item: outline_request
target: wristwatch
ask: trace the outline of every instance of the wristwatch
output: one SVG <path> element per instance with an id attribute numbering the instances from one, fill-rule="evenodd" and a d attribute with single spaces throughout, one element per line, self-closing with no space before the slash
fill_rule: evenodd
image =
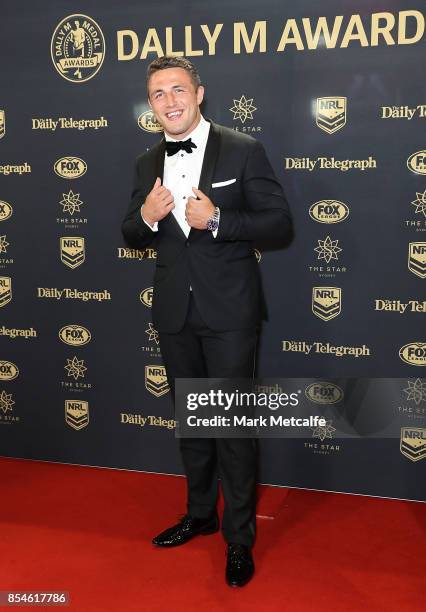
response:
<path id="1" fill-rule="evenodd" d="M 212 232 L 217 230 L 219 226 L 220 211 L 221 210 L 217 207 L 216 206 L 213 214 L 207 221 L 207 229 Z"/>

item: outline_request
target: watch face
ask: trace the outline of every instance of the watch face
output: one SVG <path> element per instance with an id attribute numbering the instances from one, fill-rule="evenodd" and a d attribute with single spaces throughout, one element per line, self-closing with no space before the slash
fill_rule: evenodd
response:
<path id="1" fill-rule="evenodd" d="M 209 219 L 207 222 L 207 229 L 211 231 L 214 231 L 218 229 L 218 221 L 215 219 Z"/>

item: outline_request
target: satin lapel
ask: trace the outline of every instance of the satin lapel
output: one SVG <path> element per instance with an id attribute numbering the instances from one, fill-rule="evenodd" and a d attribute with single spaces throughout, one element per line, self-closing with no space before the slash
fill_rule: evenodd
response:
<path id="1" fill-rule="evenodd" d="M 208 121 L 211 125 L 205 151 L 198 188 L 207 196 L 210 198 L 212 181 L 214 174 L 219 153 L 220 147 L 220 136 L 219 127 L 210 120 Z M 193 236 L 204 231 L 191 228 L 189 236 Z"/>

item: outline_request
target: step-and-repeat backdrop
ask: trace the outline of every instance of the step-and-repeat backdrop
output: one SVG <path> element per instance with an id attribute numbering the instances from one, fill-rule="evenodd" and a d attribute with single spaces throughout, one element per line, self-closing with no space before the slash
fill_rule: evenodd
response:
<path id="1" fill-rule="evenodd" d="M 166 473 L 182 473 L 174 432 L 170 395 L 155 328 L 150 315 L 156 249 L 130 250 L 123 242 L 120 226 L 128 204 L 135 157 L 161 139 L 160 129 L 146 101 L 145 74 L 149 61 L 166 54 L 185 55 L 196 63 L 206 88 L 205 117 L 261 140 L 286 191 L 295 222 L 295 237 L 288 249 L 276 250 L 256 245 L 270 315 L 264 325 L 258 358 L 259 377 L 298 377 L 317 381 L 300 389 L 326 419 L 326 427 L 306 428 L 304 438 L 261 441 L 260 480 L 266 483 L 424 500 L 426 467 L 426 331 L 426 89 L 424 75 L 426 6 L 418 0 L 298 2 L 219 0 L 213 3 L 155 0 L 116 2 L 45 0 L 2 7 L 0 33 L 0 455 Z M 395 377 L 392 393 L 385 394 L 367 414 L 362 410 L 363 380 L 351 388 L 350 411 L 342 399 L 341 377 Z M 348 425 L 357 436 L 341 437 Z"/>

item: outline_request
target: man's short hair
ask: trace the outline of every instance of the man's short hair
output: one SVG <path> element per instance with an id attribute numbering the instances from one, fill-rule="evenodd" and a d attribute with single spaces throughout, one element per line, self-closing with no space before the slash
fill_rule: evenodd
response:
<path id="1" fill-rule="evenodd" d="M 165 56 L 156 59 L 150 63 L 147 69 L 146 81 L 147 91 L 150 77 L 157 71 L 169 68 L 181 68 L 188 72 L 191 78 L 193 84 L 196 92 L 201 84 L 201 80 L 198 71 L 191 61 L 184 57 L 169 56 Z"/>

